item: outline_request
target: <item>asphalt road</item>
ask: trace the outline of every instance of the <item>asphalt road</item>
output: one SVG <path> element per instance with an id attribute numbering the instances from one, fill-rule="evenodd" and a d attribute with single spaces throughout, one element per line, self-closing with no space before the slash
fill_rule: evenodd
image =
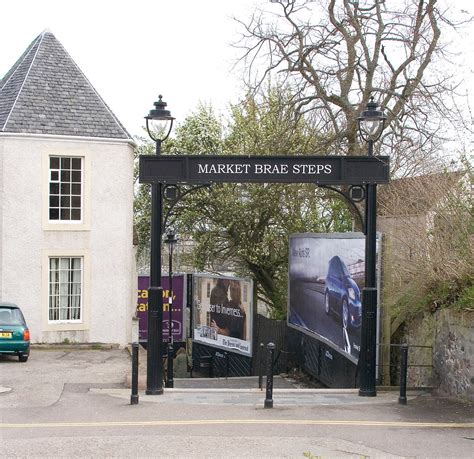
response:
<path id="1" fill-rule="evenodd" d="M 304 328 L 315 332 L 324 337 L 340 348 L 345 350 L 345 340 L 341 318 L 332 312 L 326 315 L 324 300 L 324 286 L 316 283 L 306 282 L 295 283 L 295 287 L 291 291 L 291 310 L 297 313 L 298 318 L 302 323 Z M 355 330 L 348 330 L 348 339 L 351 345 L 351 355 L 358 358 L 360 345 L 360 329 Z"/>
<path id="2" fill-rule="evenodd" d="M 129 405 L 130 393 L 123 386 L 124 377 L 130 366 L 129 356 L 125 350 L 97 351 L 33 351 L 30 359 L 25 365 L 13 359 L 0 357 L 0 457 L 173 457 L 192 458 L 337 457 L 442 457 L 471 458 L 474 445 L 474 410 L 472 405 L 419 393 L 411 393 L 407 407 L 398 405 L 396 392 L 380 392 L 376 398 L 360 398 L 354 390 L 304 390 L 293 388 L 274 390 L 274 409 L 263 409 L 264 392 L 253 389 L 213 389 L 211 380 L 207 389 L 185 389 L 165 390 L 163 395 L 147 396 L 140 392 L 140 404 Z"/>

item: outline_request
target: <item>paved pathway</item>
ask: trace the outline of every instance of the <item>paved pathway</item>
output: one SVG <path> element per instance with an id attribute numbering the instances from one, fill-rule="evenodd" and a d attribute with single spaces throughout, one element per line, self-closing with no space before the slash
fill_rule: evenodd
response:
<path id="1" fill-rule="evenodd" d="M 450 457 L 471 459 L 474 445 L 474 405 L 433 396 L 423 392 L 410 392 L 407 406 L 398 405 L 396 392 L 379 392 L 376 398 L 359 397 L 356 390 L 297 389 L 292 381 L 275 379 L 276 384 L 284 386 L 274 390 L 274 409 L 263 409 L 264 391 L 257 390 L 255 378 L 208 380 L 176 380 L 176 389 L 166 389 L 162 395 L 147 396 L 141 390 L 139 405 L 130 405 L 130 389 L 124 388 L 124 376 L 130 367 L 129 355 L 123 350 L 95 351 L 55 350 L 33 352 L 26 365 L 7 358 L 0 358 L 0 385 L 12 389 L 0 394 L 0 457 L 93 457 L 258 458 L 346 457 L 351 458 Z M 207 387 L 181 387 L 192 383 Z"/>

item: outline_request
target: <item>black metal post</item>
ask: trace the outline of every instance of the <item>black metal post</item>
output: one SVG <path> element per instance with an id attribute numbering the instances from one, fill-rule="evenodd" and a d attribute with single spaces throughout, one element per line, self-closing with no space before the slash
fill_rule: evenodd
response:
<path id="1" fill-rule="evenodd" d="M 273 408 L 273 401 L 272 397 L 273 391 L 273 365 L 275 344 L 271 342 L 266 346 L 269 351 L 268 356 L 267 369 L 266 392 L 266 397 L 264 403 L 264 408 Z"/>
<path id="2" fill-rule="evenodd" d="M 228 352 L 225 352 L 225 361 L 226 369 L 225 378 L 227 379 L 229 377 L 230 365 L 230 357 Z"/>
<path id="3" fill-rule="evenodd" d="M 376 327 L 377 305 L 376 264 L 376 184 L 367 184 L 366 189 L 366 205 L 365 212 L 366 228 L 365 251 L 365 287 L 362 293 L 362 318 L 361 333 L 360 366 L 360 383 L 359 396 L 376 396 Z M 368 144 L 368 157 L 373 156 L 373 140 L 369 139 Z"/>
<path id="4" fill-rule="evenodd" d="M 163 394 L 163 376 L 162 345 L 163 301 L 161 281 L 161 250 L 162 228 L 162 183 L 152 184 L 151 239 L 150 280 L 149 295 L 148 318 L 147 368 L 147 385 L 146 394 L 151 395 Z M 160 155 L 161 151 L 161 140 L 156 140 L 156 155 Z"/>
<path id="5" fill-rule="evenodd" d="M 136 341 L 132 345 L 132 371 L 131 390 L 131 394 L 130 405 L 134 405 L 139 403 L 138 386 L 138 379 L 139 357 L 139 345 Z"/>
<path id="6" fill-rule="evenodd" d="M 263 385 L 263 377 L 264 357 L 265 356 L 264 349 L 264 343 L 260 343 L 260 360 L 259 367 L 258 382 L 258 386 L 262 391 Z"/>
<path id="7" fill-rule="evenodd" d="M 407 398 L 406 394 L 407 388 L 407 379 L 408 357 L 408 346 L 405 344 L 400 347 L 400 387 L 399 404 L 406 405 L 407 403 Z"/>
<path id="8" fill-rule="evenodd" d="M 166 388 L 174 388 L 173 365 L 173 357 L 174 353 L 173 344 L 173 325 L 172 321 L 173 293 L 172 266 L 173 248 L 173 244 L 169 242 L 169 300 L 168 305 L 169 309 L 168 314 L 168 342 L 167 365 L 167 375 Z"/>

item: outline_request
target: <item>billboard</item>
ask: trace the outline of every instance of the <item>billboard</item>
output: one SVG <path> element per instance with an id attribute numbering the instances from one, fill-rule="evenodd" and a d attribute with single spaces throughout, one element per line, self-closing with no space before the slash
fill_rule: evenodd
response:
<path id="1" fill-rule="evenodd" d="M 351 360 L 356 363 L 359 357 L 361 332 L 361 315 L 362 309 L 361 300 L 365 277 L 365 236 L 361 233 L 331 233 L 329 234 L 299 234 L 290 236 L 289 259 L 289 289 L 288 322 L 289 326 L 305 331 L 338 350 Z"/>
<path id="2" fill-rule="evenodd" d="M 199 343 L 248 356 L 252 356 L 252 281 L 247 279 L 212 276 L 212 275 L 197 274 L 193 276 L 193 341 Z"/>
<path id="3" fill-rule="evenodd" d="M 186 275 L 175 275 L 173 278 L 173 288 L 172 319 L 173 323 L 172 332 L 174 341 L 185 341 L 186 337 L 186 322 L 185 317 L 186 295 L 185 291 L 186 287 Z M 147 341 L 148 321 L 148 298 L 149 276 L 138 276 L 137 314 L 139 321 L 139 338 L 140 342 Z M 169 280 L 168 276 L 162 276 L 163 298 L 163 342 L 168 342 L 169 328 Z"/>

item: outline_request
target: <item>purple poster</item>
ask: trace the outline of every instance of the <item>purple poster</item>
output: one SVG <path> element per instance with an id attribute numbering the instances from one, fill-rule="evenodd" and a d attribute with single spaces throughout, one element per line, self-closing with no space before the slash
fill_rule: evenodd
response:
<path id="1" fill-rule="evenodd" d="M 173 276 L 172 322 L 172 333 L 174 341 L 185 341 L 186 333 L 184 324 L 185 292 L 185 275 Z M 148 300 L 149 276 L 138 276 L 137 314 L 139 321 L 139 341 L 147 341 L 147 336 L 148 322 L 147 318 L 148 310 Z M 162 276 L 163 298 L 163 341 L 168 343 L 169 327 L 169 280 L 168 276 Z"/>

